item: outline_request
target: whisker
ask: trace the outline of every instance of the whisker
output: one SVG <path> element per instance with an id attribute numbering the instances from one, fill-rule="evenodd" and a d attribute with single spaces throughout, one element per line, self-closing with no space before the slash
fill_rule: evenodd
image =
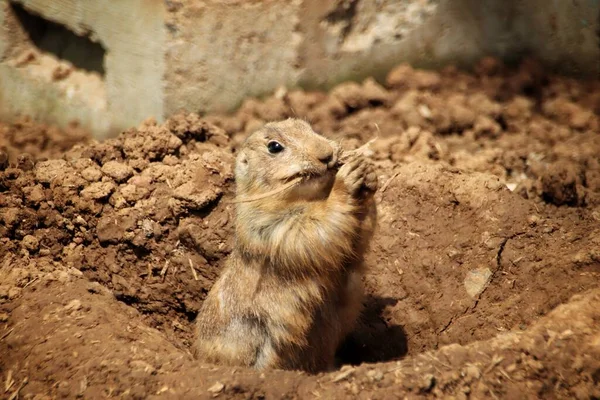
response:
<path id="1" fill-rule="evenodd" d="M 299 184 L 305 177 L 300 176 L 278 188 L 258 195 L 251 196 L 235 199 L 229 203 L 239 203 L 250 202 L 266 198 L 282 192 L 292 188 Z"/>

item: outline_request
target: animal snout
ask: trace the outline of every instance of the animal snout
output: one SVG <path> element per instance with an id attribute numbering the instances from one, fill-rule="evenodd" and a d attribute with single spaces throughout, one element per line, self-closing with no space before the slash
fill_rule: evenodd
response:
<path id="1" fill-rule="evenodd" d="M 335 156 L 334 149 L 330 146 L 329 146 L 317 155 L 318 160 L 325 164 L 330 168 L 331 167 L 335 164 Z"/>

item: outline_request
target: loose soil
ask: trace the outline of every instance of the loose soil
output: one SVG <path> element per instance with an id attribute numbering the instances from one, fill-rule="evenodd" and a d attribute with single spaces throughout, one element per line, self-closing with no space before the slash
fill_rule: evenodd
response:
<path id="1" fill-rule="evenodd" d="M 60 158 L 65 152 L 76 144 L 92 143 L 91 136 L 75 123 L 65 130 L 61 130 L 55 127 L 36 123 L 27 117 L 23 117 L 10 124 L 0 124 L 0 152 L 5 153 L 0 160 L 0 166 L 3 170 L 11 164 L 26 170 L 33 165 L 27 165 L 32 162 L 50 159 Z"/>
<path id="2" fill-rule="evenodd" d="M 234 116 L 176 115 L 161 126 L 150 120 L 103 143 L 92 142 L 82 131 L 62 132 L 30 122 L 0 126 L 0 369 L 3 398 L 23 398 L 352 398 L 377 399 L 402 397 L 507 398 L 600 398 L 600 81 L 581 81 L 549 75 L 531 60 L 512 70 L 491 59 L 484 59 L 471 75 L 450 67 L 438 73 L 398 66 L 381 86 L 373 80 L 341 84 L 329 93 L 281 90 L 264 100 L 249 99 Z M 198 364 L 189 353 L 195 315 L 233 246 L 233 159 L 242 138 L 265 122 L 292 116 L 308 119 L 318 131 L 351 149 L 377 137 L 372 147 L 381 185 L 376 195 L 380 224 L 366 259 L 368 295 L 360 325 L 339 351 L 340 370 L 314 375 L 291 371 L 255 371 Z"/>

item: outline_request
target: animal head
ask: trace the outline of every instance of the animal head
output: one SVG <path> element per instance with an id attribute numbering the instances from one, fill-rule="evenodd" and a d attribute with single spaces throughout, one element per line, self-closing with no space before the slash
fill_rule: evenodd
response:
<path id="1" fill-rule="evenodd" d="M 291 118 L 283 121 L 268 123 L 253 133 L 245 140 L 237 157 L 235 170 L 238 193 L 258 193 L 276 189 L 297 178 L 302 178 L 301 182 L 290 192 L 303 197 L 309 197 L 314 193 L 321 191 L 323 187 L 333 182 L 340 149 L 337 144 L 316 133 L 306 121 Z"/>

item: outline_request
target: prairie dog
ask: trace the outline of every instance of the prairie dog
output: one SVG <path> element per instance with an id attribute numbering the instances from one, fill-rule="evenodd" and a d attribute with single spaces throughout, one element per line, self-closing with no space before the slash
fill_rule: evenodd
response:
<path id="1" fill-rule="evenodd" d="M 336 351 L 340 343 L 353 328 L 361 311 L 362 295 L 363 256 L 376 224 L 376 211 L 373 194 L 377 188 L 377 177 L 371 165 L 360 155 L 352 157 L 340 167 L 341 150 L 337 144 L 314 132 L 308 123 L 296 118 L 269 123 L 248 137 L 237 155 L 235 169 L 237 207 L 234 247 L 220 276 L 211 289 L 201 307 L 196 324 L 196 338 L 193 349 L 195 356 L 206 363 L 257 368 L 296 369 L 315 372 L 333 368 Z M 260 198 L 262 194 L 275 191 L 295 179 L 300 181 L 285 190 Z M 253 201 L 243 201 L 252 197 L 259 198 Z"/>

